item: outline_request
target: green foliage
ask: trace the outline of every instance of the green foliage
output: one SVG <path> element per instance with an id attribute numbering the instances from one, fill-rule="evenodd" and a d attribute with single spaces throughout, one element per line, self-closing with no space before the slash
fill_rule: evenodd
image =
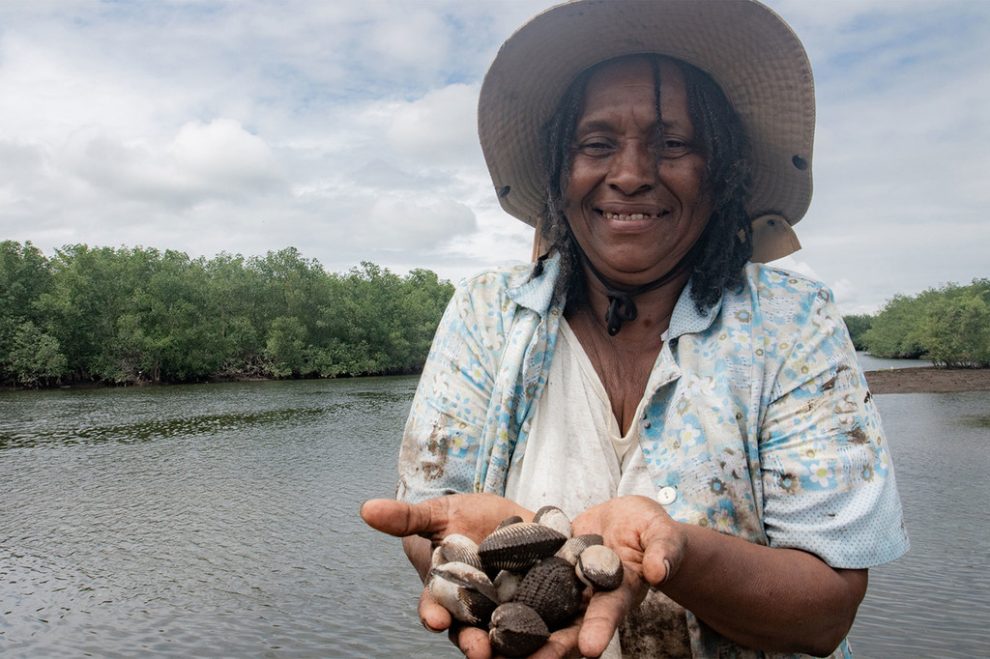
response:
<path id="1" fill-rule="evenodd" d="M 30 323 L 35 330 L 45 327 L 43 314 L 36 307 L 36 300 L 51 287 L 52 276 L 48 261 L 40 251 L 29 242 L 22 245 L 13 241 L 2 241 L 0 245 L 0 381 L 5 379 L 19 381 L 20 374 L 11 362 L 13 350 L 23 348 L 23 343 L 17 344 L 19 332 L 25 332 L 25 323 Z M 22 335 L 21 341 L 26 340 Z"/>
<path id="2" fill-rule="evenodd" d="M 43 332 L 30 321 L 25 321 L 17 329 L 14 335 L 11 349 L 8 354 L 6 367 L 20 385 L 32 387 L 50 384 L 57 381 L 66 371 L 66 360 L 60 349 L 57 339 Z"/>
<path id="3" fill-rule="evenodd" d="M 283 316 L 276 319 L 271 325 L 266 346 L 266 355 L 270 361 L 270 370 L 276 377 L 285 377 L 296 376 L 309 371 L 307 367 L 307 335 L 306 330 L 299 318 Z"/>
<path id="4" fill-rule="evenodd" d="M 925 346 L 928 357 L 934 362 L 948 366 L 990 366 L 990 306 L 980 294 L 973 290 L 942 297 L 936 300 L 928 307 L 919 331 L 921 341 Z"/>
<path id="5" fill-rule="evenodd" d="M 845 323 L 856 350 L 865 350 L 864 335 L 871 327 L 873 318 L 869 315 L 864 314 L 860 315 L 852 315 L 844 316 Z"/>
<path id="6" fill-rule="evenodd" d="M 368 261 L 343 274 L 327 273 L 316 260 L 306 259 L 293 247 L 255 257 L 221 254 L 211 259 L 191 259 L 184 253 L 146 248 L 66 246 L 48 259 L 29 242 L 4 241 L 0 243 L 0 382 L 27 386 L 45 386 L 64 381 L 96 381 L 113 383 L 194 381 L 218 377 L 327 377 L 414 372 L 423 366 L 436 326 L 454 288 L 429 270 L 414 270 L 403 277 Z M 926 357 L 946 366 L 990 366 L 990 279 L 977 279 L 967 286 L 950 285 L 913 296 L 894 296 L 876 316 L 847 316 L 845 320 L 856 347 L 879 357 Z"/>
<path id="7" fill-rule="evenodd" d="M 863 341 L 872 355 L 887 358 L 920 358 L 925 351 L 918 338 L 918 322 L 924 311 L 922 302 L 916 297 L 896 295 L 883 308 L 873 320 L 870 329 L 863 335 Z"/>
<path id="8" fill-rule="evenodd" d="M 239 255 L 221 254 L 209 260 L 189 258 L 185 253 L 144 248 L 67 246 L 48 259 L 30 243 L 0 242 L 0 381 L 34 387 L 64 380 L 91 380 L 111 383 L 195 381 L 213 377 L 333 377 L 349 375 L 412 372 L 422 367 L 435 327 L 454 288 L 429 271 L 416 269 L 404 278 L 369 262 L 344 274 L 326 273 L 317 261 L 303 258 L 294 247 L 247 259 Z"/>
<path id="9" fill-rule="evenodd" d="M 968 287 L 950 284 L 938 289 L 929 289 L 914 297 L 898 295 L 892 298 L 872 320 L 869 329 L 862 334 L 862 342 L 872 355 L 880 357 L 902 357 L 913 358 L 925 356 L 937 364 L 954 367 L 969 366 L 990 367 L 990 279 L 976 279 Z"/>

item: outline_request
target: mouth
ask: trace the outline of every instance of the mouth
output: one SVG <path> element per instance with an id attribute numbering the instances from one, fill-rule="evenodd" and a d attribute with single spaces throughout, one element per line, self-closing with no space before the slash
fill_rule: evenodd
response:
<path id="1" fill-rule="evenodd" d="M 598 211 L 607 221 L 626 222 L 631 222 L 649 220 L 659 220 L 671 214 L 670 209 L 661 209 L 656 212 L 628 212 L 628 213 L 608 211 L 598 209 Z"/>

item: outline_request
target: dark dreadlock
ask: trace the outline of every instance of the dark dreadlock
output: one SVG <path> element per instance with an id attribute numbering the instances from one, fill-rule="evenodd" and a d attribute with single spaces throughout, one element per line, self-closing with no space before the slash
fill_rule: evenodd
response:
<path id="1" fill-rule="evenodd" d="M 751 177 L 748 142 L 740 119 L 718 86 L 707 73 L 682 61 L 653 54 L 636 55 L 649 59 L 653 71 L 658 132 L 662 130 L 660 63 L 665 58 L 675 63 L 683 74 L 688 96 L 688 108 L 695 131 L 695 141 L 706 159 L 705 182 L 712 197 L 712 213 L 702 236 L 700 250 L 691 275 L 693 301 L 702 314 L 717 303 L 725 289 L 741 286 L 742 269 L 752 254 L 752 236 L 750 220 L 744 208 L 750 192 Z M 578 121 L 582 113 L 587 82 L 598 67 L 608 63 L 604 62 L 585 71 L 573 81 L 561 99 L 555 113 L 543 128 L 543 146 L 547 194 L 543 215 L 543 235 L 551 250 L 561 254 L 561 273 L 555 294 L 567 296 L 572 302 L 584 299 L 586 291 L 579 249 L 563 213 L 563 183 L 568 178 L 573 157 L 573 142 Z"/>

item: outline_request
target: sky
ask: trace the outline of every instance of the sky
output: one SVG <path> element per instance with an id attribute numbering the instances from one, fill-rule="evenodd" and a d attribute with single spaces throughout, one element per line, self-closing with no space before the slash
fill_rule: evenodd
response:
<path id="1" fill-rule="evenodd" d="M 426 267 L 453 282 L 494 265 L 529 260 L 533 230 L 499 209 L 476 136 L 476 108 L 481 79 L 500 45 L 519 25 L 554 2 L 531 0 L 210 0 L 0 0 L 0 240 L 29 241 L 49 255 L 63 245 L 150 247 L 209 258 L 222 252 L 254 256 L 291 246 L 335 272 L 369 260 L 399 273 Z M 773 0 L 768 2 L 797 32 L 808 52 L 816 77 L 817 113 L 813 205 L 796 229 L 804 249 L 774 264 L 820 279 L 833 288 L 842 313 L 873 313 L 892 297 L 990 275 L 990 36 L 990 3 L 983 0 Z"/>

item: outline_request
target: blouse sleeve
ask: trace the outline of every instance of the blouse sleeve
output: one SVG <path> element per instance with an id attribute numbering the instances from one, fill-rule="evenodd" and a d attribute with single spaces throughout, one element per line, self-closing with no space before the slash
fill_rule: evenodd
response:
<path id="1" fill-rule="evenodd" d="M 487 335 L 491 325 L 485 296 L 486 282 L 476 280 L 458 287 L 439 324 L 416 392 L 405 428 L 399 454 L 397 498 L 412 502 L 452 493 L 473 491 L 480 441 L 490 399 L 497 365 L 497 340 Z"/>
<path id="2" fill-rule="evenodd" d="M 873 398 L 857 362 L 849 335 L 828 290 L 822 287 L 808 302 L 794 334 L 771 347 L 782 354 L 781 367 L 771 388 L 760 431 L 760 452 L 764 497 L 764 525 L 771 546 L 797 548 L 814 554 L 836 568 L 865 568 L 893 560 L 908 550 L 908 543 L 890 455 Z"/>

